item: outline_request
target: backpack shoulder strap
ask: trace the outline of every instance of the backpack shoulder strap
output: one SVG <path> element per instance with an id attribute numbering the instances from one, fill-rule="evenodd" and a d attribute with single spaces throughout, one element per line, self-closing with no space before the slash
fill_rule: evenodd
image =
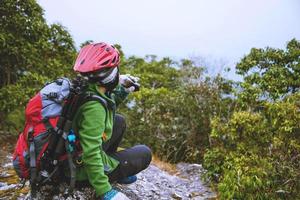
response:
<path id="1" fill-rule="evenodd" d="M 107 114 L 109 105 L 105 98 L 102 97 L 93 93 L 86 93 L 88 94 L 84 94 L 86 95 L 84 96 L 82 101 L 81 104 L 82 105 L 87 102 L 90 101 L 96 101 L 100 103 L 105 109 L 106 114 L 105 119 L 105 124 L 107 124 Z"/>
<path id="2" fill-rule="evenodd" d="M 98 95 L 91 93 L 87 93 L 84 97 L 82 102 L 81 105 L 82 105 L 87 102 L 90 101 L 96 101 L 100 103 L 105 109 L 108 109 L 108 105 L 109 106 L 106 100 L 102 97 Z"/>

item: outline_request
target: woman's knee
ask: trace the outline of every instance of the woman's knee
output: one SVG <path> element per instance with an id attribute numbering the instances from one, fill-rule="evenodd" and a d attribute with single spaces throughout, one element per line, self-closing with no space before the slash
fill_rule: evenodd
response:
<path id="1" fill-rule="evenodd" d="M 125 177 L 137 174 L 138 173 L 145 169 L 149 166 L 152 159 L 152 154 L 150 148 L 145 145 L 137 145 L 132 147 L 116 153 L 111 155 L 112 156 L 120 162 L 118 169 L 120 176 Z"/>
<path id="2" fill-rule="evenodd" d="M 133 147 L 138 149 L 137 150 L 142 157 L 143 162 L 144 166 L 144 168 L 146 168 L 150 165 L 152 158 L 152 152 L 150 148 L 148 146 L 144 145 L 137 145 Z"/>

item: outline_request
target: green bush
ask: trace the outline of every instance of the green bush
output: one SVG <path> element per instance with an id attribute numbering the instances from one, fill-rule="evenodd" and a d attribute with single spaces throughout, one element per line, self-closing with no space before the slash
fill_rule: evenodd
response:
<path id="1" fill-rule="evenodd" d="M 278 198 L 274 190 L 273 185 L 274 180 L 275 170 L 268 158 L 259 156 L 255 154 L 250 154 L 246 155 L 240 154 L 230 154 L 230 158 L 224 163 L 224 174 L 218 185 L 218 190 L 220 194 L 220 199 L 271 199 Z"/>
<path id="2" fill-rule="evenodd" d="M 217 181 L 217 186 L 221 199 L 272 199 L 283 198 L 296 199 L 300 197 L 300 175 L 299 170 L 300 140 L 299 131 L 300 126 L 299 122 L 300 118 L 299 108 L 298 104 L 299 94 L 294 94 L 279 102 L 265 102 L 263 109 L 258 112 L 249 112 L 243 111 L 234 113 L 228 121 L 223 121 L 219 118 L 215 118 L 212 123 L 212 131 L 210 136 L 212 148 L 207 151 L 204 157 L 204 166 L 208 171 L 206 177 L 211 178 L 218 177 Z"/>
<path id="3" fill-rule="evenodd" d="M 133 95 L 128 101 L 134 104 L 129 109 L 125 107 L 120 111 L 127 116 L 128 127 L 126 140 L 127 144 L 142 143 L 148 144 L 154 152 L 164 159 L 173 162 L 185 161 L 192 162 L 201 162 L 205 150 L 209 144 L 208 137 L 211 130 L 210 125 L 210 118 L 219 114 L 226 104 L 221 102 L 222 100 L 220 90 L 204 82 L 196 85 L 183 86 L 177 89 L 173 89 L 163 87 L 155 89 L 148 88 L 144 88 L 139 92 Z"/>
<path id="4" fill-rule="evenodd" d="M 261 49 L 253 48 L 250 53 L 243 58 L 237 66 L 237 72 L 244 76 L 244 80 L 240 85 L 236 93 L 237 99 L 233 114 L 228 117 L 215 117 L 212 121 L 212 130 L 210 136 L 210 147 L 204 156 L 204 167 L 208 170 L 205 177 L 215 181 L 221 199 L 300 199 L 300 137 L 299 86 L 298 81 L 300 50 L 300 43 L 295 39 L 289 41 L 285 50 L 269 48 Z"/>

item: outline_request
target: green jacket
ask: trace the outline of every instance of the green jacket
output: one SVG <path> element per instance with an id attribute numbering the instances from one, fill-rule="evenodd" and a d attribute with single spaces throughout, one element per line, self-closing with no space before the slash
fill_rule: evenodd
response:
<path id="1" fill-rule="evenodd" d="M 83 152 L 82 159 L 83 163 L 82 167 L 77 168 L 76 173 L 76 180 L 88 180 L 95 190 L 97 195 L 101 195 L 112 189 L 108 179 L 107 174 L 113 171 L 118 166 L 119 162 L 115 159 L 107 155 L 102 149 L 102 144 L 109 140 L 111 137 L 112 133 L 114 110 L 106 110 L 98 101 L 88 101 L 80 107 L 74 118 L 73 125 L 73 130 L 78 133 L 80 142 Z M 116 107 L 120 103 L 126 98 L 128 94 L 121 85 L 119 86 L 108 96 L 100 92 L 96 84 L 90 84 L 87 91 L 92 92 L 105 98 L 107 102 Z M 108 120 L 105 120 L 106 116 Z"/>

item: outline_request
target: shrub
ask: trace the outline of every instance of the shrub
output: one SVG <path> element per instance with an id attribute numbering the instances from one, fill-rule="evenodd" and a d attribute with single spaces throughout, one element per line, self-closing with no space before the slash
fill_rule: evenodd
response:
<path id="1" fill-rule="evenodd" d="M 300 188 L 300 176 L 299 172 L 300 150 L 299 121 L 300 114 L 297 99 L 299 99 L 299 94 L 294 94 L 279 102 L 265 102 L 263 108 L 258 112 L 236 111 L 228 121 L 215 118 L 212 123 L 212 131 L 210 136 L 212 148 L 208 150 L 204 157 L 204 165 L 208 171 L 206 177 L 220 177 L 216 180 L 221 199 L 272 199 L 283 198 L 296 199 L 300 197 L 299 186 Z"/>

